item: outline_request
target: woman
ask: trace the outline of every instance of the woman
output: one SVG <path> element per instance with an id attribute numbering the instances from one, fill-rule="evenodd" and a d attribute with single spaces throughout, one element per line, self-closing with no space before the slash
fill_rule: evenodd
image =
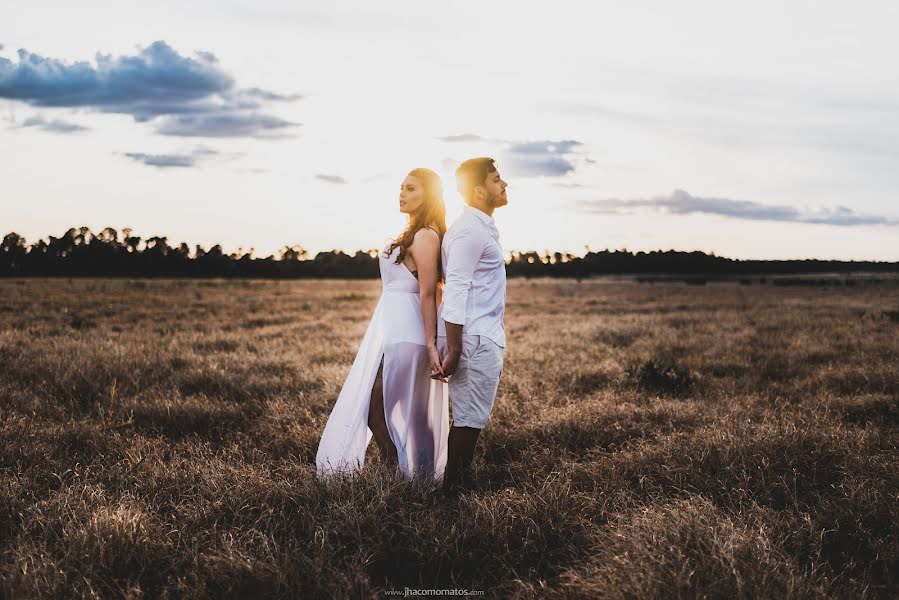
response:
<path id="1" fill-rule="evenodd" d="M 431 169 L 418 168 L 411 171 L 400 185 L 399 210 L 409 215 L 407 226 L 399 236 L 385 247 L 379 257 L 383 291 L 346 380 L 324 429 L 317 454 L 317 472 L 320 477 L 335 472 L 354 472 L 362 467 L 369 442 L 374 437 L 382 455 L 388 463 L 397 465 L 402 473 L 410 478 L 416 476 L 441 481 L 445 470 L 448 432 L 448 393 L 436 344 L 437 288 L 441 278 L 440 243 L 446 230 L 445 209 L 441 180 Z"/>

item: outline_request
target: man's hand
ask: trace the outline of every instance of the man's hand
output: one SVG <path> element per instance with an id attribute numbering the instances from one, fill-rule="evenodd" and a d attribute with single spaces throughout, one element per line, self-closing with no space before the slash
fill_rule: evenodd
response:
<path id="1" fill-rule="evenodd" d="M 457 350 L 450 350 L 444 358 L 442 365 L 442 370 L 444 377 L 448 377 L 454 374 L 458 366 L 461 354 L 461 352 Z"/>
<path id="2" fill-rule="evenodd" d="M 448 377 L 456 371 L 460 359 L 462 347 L 462 334 L 463 326 L 455 323 L 445 322 L 447 349 L 447 355 L 444 357 L 442 365 L 444 376 Z"/>

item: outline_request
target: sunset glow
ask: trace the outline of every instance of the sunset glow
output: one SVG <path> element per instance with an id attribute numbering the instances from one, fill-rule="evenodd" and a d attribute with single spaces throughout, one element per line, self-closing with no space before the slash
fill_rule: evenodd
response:
<path id="1" fill-rule="evenodd" d="M 889 2 L 865 2 L 851 10 L 838 3 L 674 3 L 562 2 L 536 8 L 520 3 L 266 2 L 224 2 L 93 3 L 90 12 L 72 3 L 32 2 L 6 12 L 0 31 L 0 153 L 3 157 L 0 228 L 33 240 L 77 226 L 131 228 L 140 236 L 167 235 L 169 242 L 251 248 L 261 257 L 295 242 L 311 250 L 378 248 L 404 225 L 396 200 L 399 183 L 412 167 L 432 167 L 444 177 L 449 221 L 462 211 L 452 174 L 457 162 L 476 155 L 494 156 L 509 187 L 510 204 L 496 213 L 505 249 L 574 252 L 604 248 L 700 250 L 737 258 L 899 259 L 899 171 L 895 167 L 899 136 L 899 81 L 896 77 L 898 7 Z"/>

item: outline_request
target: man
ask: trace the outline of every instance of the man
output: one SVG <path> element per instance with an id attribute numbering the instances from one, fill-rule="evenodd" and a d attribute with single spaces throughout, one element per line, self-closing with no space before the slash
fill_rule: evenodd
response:
<path id="1" fill-rule="evenodd" d="M 506 280 L 505 263 L 493 214 L 495 209 L 507 204 L 506 182 L 502 180 L 493 159 L 484 157 L 465 160 L 456 171 L 458 189 L 466 203 L 464 213 L 448 228 L 442 243 L 441 256 L 445 281 L 443 300 L 438 312 L 438 346 L 444 356 L 442 363 L 443 375 L 449 378 L 449 392 L 452 405 L 453 424 L 449 433 L 444 491 L 453 493 L 470 484 L 472 462 L 479 434 L 486 424 L 493 407 L 502 369 L 505 338 L 503 322 Z"/>

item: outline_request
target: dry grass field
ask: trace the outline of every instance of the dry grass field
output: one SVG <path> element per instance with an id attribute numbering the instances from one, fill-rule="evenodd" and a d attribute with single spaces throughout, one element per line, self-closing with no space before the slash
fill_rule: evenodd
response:
<path id="1" fill-rule="evenodd" d="M 130 597 L 386 597 L 385 592 L 410 588 L 465 588 L 494 598 L 888 598 L 899 593 L 899 285 L 832 287 L 531 280 L 510 280 L 506 321 L 509 343 L 498 400 L 475 459 L 477 489 L 450 501 L 381 467 L 372 442 L 367 467 L 355 481 L 316 482 L 314 460 L 319 437 L 381 289 L 378 281 L 290 281 L 74 280 L 0 280 L 0 593 L 7 598 Z"/>

